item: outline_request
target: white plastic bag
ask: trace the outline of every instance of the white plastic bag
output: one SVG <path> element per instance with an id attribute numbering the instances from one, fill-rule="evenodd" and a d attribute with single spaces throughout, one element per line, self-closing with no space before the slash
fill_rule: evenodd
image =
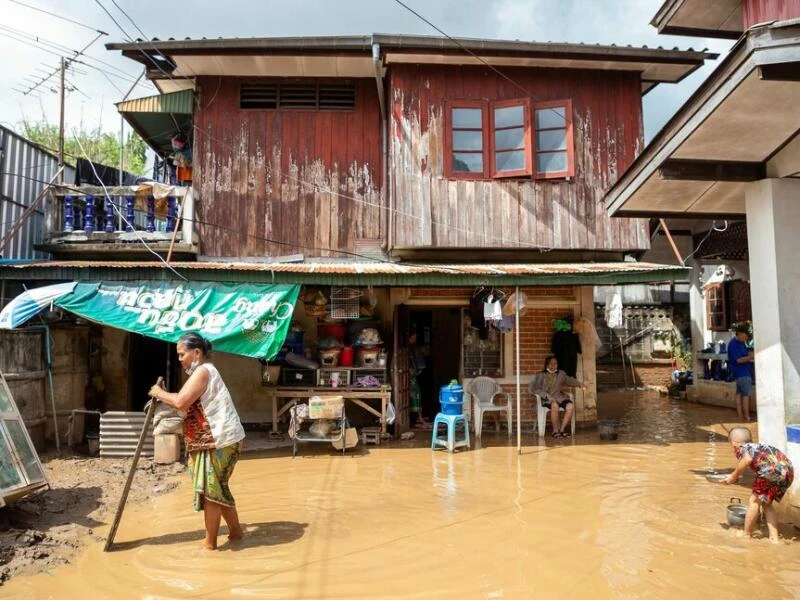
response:
<path id="1" fill-rule="evenodd" d="M 390 401 L 388 402 L 386 420 L 387 424 L 391 425 L 395 422 L 396 414 L 395 409 L 392 402 Z"/>

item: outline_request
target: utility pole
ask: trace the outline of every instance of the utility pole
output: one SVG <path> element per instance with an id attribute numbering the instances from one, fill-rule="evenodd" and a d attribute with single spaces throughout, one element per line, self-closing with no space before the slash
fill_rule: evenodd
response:
<path id="1" fill-rule="evenodd" d="M 65 75 L 66 63 L 64 58 L 62 57 L 60 61 L 60 113 L 59 132 L 58 163 L 59 167 L 64 168 L 64 151 L 65 117 Z M 63 168 L 62 170 L 59 179 L 59 183 L 64 183 L 63 172 Z"/>

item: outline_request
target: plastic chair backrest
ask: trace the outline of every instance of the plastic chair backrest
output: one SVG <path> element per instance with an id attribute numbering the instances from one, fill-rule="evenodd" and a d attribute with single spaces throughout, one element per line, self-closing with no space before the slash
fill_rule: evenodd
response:
<path id="1" fill-rule="evenodd" d="M 485 376 L 479 376 L 471 381 L 468 389 L 469 393 L 477 398 L 480 403 L 491 403 L 494 394 L 502 390 L 501 386 L 493 379 Z"/>

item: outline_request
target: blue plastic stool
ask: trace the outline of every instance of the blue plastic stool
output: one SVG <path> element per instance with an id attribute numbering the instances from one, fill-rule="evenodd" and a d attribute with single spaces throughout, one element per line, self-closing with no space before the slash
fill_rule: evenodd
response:
<path id="1" fill-rule="evenodd" d="M 464 414 L 450 415 L 439 412 L 436 416 L 433 425 L 431 448 L 433 450 L 440 446 L 447 448 L 448 452 L 452 453 L 455 448 L 466 447 L 468 450 L 470 446 L 468 423 Z M 463 440 L 456 440 L 456 428 L 459 421 L 463 422 L 464 426 L 465 436 Z M 447 440 L 438 437 L 438 429 L 440 424 L 447 425 Z"/>

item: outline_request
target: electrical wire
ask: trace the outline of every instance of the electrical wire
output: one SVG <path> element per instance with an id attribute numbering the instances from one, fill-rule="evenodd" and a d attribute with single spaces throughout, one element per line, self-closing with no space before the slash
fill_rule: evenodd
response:
<path id="1" fill-rule="evenodd" d="M 20 2 L 19 0 L 9 0 L 10 2 L 30 9 L 48 15 L 93 31 L 107 35 L 107 33 L 95 28 L 80 22 L 56 13 L 50 12 L 40 8 Z"/>
<path id="2" fill-rule="evenodd" d="M 716 220 L 713 220 L 711 226 L 706 234 L 691 253 L 685 257 L 684 261 L 686 261 L 693 257 L 701 248 L 708 239 L 714 231 L 719 233 L 727 231 L 728 227 L 728 221 L 724 219 L 724 224 L 722 228 L 717 228 L 716 224 Z"/>

